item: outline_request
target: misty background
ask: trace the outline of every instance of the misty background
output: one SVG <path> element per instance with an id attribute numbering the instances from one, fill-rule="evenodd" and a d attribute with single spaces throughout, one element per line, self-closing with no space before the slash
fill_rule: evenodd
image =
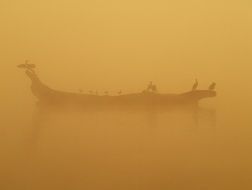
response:
<path id="1" fill-rule="evenodd" d="M 0 64 L 1 105 L 0 112 L 0 185 L 1 189 L 138 189 L 250 189 L 252 176 L 251 155 L 251 108 L 252 104 L 251 75 L 252 16 L 251 12 L 252 2 L 247 0 L 235 1 L 220 0 L 216 1 L 181 0 L 176 2 L 131 0 L 123 2 L 114 0 L 85 2 L 80 0 L 62 1 L 0 0 Z M 118 113 L 101 113 L 96 114 L 67 113 L 52 115 L 42 128 L 35 150 L 30 150 L 30 139 L 32 128 L 32 118 L 35 108 L 36 99 L 30 91 L 30 82 L 22 70 L 16 68 L 27 59 L 37 66 L 36 71 L 41 80 L 52 88 L 64 91 L 77 92 L 81 88 L 85 94 L 90 90 L 102 92 L 108 90 L 112 96 L 120 90 L 124 93 L 141 92 L 150 81 L 154 81 L 160 93 L 178 93 L 190 90 L 195 78 L 199 79 L 199 89 L 206 89 L 211 82 L 217 82 L 217 98 L 202 100 L 201 106 L 217 110 L 217 124 L 215 130 L 203 123 L 197 131 L 193 130 L 188 117 L 169 113 L 158 116 L 158 126 L 151 129 L 144 115 L 138 114 L 122 115 Z"/>

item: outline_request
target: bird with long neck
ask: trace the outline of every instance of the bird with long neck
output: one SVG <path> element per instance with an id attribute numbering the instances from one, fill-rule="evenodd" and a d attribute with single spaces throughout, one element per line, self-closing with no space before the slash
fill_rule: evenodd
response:
<path id="1" fill-rule="evenodd" d="M 198 85 L 198 81 L 199 80 L 195 79 L 195 82 L 193 86 L 192 87 L 192 91 L 195 91 L 197 89 Z"/>

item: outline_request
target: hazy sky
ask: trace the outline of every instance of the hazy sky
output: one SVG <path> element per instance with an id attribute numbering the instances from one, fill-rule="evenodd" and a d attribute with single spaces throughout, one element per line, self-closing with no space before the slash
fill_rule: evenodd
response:
<path id="1" fill-rule="evenodd" d="M 141 189 L 134 185 L 141 181 L 143 189 L 156 189 L 158 184 L 179 186 L 184 190 L 184 182 L 189 185 L 198 184 L 200 189 L 213 187 L 213 179 L 217 179 L 217 182 L 227 184 L 228 189 L 241 189 L 251 184 L 251 133 L 252 119 L 251 115 L 252 97 L 251 83 L 252 79 L 252 0 L 93 0 L 0 0 L 0 105 L 0 180 L 0 190 L 2 184 L 17 189 L 32 182 L 41 189 L 47 189 L 44 178 L 51 182 L 57 181 L 63 183 L 62 188 L 73 189 L 78 186 L 92 189 L 86 185 L 96 184 L 98 188 L 93 189 L 105 189 L 116 184 L 122 186 L 126 184 L 125 189 Z M 36 70 L 41 80 L 54 89 L 76 92 L 81 88 L 85 92 L 92 90 L 103 92 L 108 89 L 114 95 L 120 89 L 125 93 L 142 91 L 152 79 L 160 92 L 183 92 L 189 90 L 195 79 L 199 79 L 199 88 L 206 89 L 213 80 L 217 83 L 218 97 L 204 101 L 207 106 L 217 108 L 217 133 L 212 134 L 212 128 L 203 127 L 195 133 L 191 133 L 190 125 L 184 128 L 181 123 L 188 124 L 183 119 L 163 116 L 158 128 L 146 128 L 146 121 L 132 117 L 103 116 L 97 119 L 96 115 L 67 116 L 42 128 L 40 136 L 38 154 L 34 161 L 26 153 L 28 145 L 27 139 L 31 138 L 31 121 L 35 100 L 29 88 L 30 82 L 23 72 L 15 66 L 22 63 L 27 59 L 38 66 Z M 226 189 L 217 185 L 212 189 Z"/>
<path id="2" fill-rule="evenodd" d="M 21 99 L 29 95 L 23 93 L 29 84 L 21 72 L 14 67 L 18 64 L 23 63 L 26 58 L 38 66 L 37 72 L 46 83 L 55 88 L 63 90 L 76 91 L 81 87 L 83 91 L 96 90 L 103 91 L 107 89 L 116 91 L 121 88 L 124 92 L 129 92 L 142 90 L 148 81 L 153 80 L 162 92 L 178 92 L 189 89 L 195 77 L 199 79 L 201 88 L 206 88 L 213 80 L 217 82 L 219 91 L 229 96 L 232 91 L 250 91 L 244 84 L 252 79 L 251 75 L 252 13 L 251 15 L 252 2 L 248 0 L 236 1 L 232 0 L 204 1 L 196 0 L 164 1 L 160 0 L 156 1 L 131 0 L 125 1 L 108 0 L 104 1 L 58 0 L 52 1 L 46 0 L 42 1 L 24 0 L 0 0 L 0 21 L 1 25 L 0 36 L 0 61 L 2 65 L 1 74 L 1 84 L 5 98 L 11 98 L 10 93 L 24 95 Z"/>

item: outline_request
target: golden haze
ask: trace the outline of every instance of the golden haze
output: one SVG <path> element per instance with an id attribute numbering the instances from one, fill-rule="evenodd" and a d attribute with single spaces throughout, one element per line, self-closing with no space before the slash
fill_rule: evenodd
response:
<path id="1" fill-rule="evenodd" d="M 247 0 L 236 1 L 232 0 L 206 1 L 193 0 L 169 1 L 160 0 L 156 1 L 130 0 L 126 1 L 104 0 L 85 1 L 77 0 L 34 1 L 30 0 L 1 0 L 0 5 L 0 60 L 1 64 L 0 77 L 1 90 L 0 127 L 0 189 L 32 189 L 151 189 L 251 189 L 251 127 L 251 80 L 252 16 L 251 12 L 252 2 Z M 191 130 L 193 127 L 179 118 L 184 116 L 171 114 L 159 116 L 159 124 L 157 128 L 149 128 L 143 115 L 101 114 L 97 116 L 90 114 L 80 114 L 54 115 L 47 122 L 41 131 L 36 150 L 28 151 L 32 117 L 36 100 L 30 90 L 30 82 L 21 70 L 16 68 L 17 64 L 23 63 L 26 58 L 38 66 L 36 71 L 43 82 L 53 88 L 65 91 L 76 92 L 81 88 L 86 92 L 92 90 L 102 92 L 106 90 L 113 94 L 122 89 L 123 93 L 140 92 L 150 80 L 157 84 L 159 91 L 165 93 L 174 92 L 178 93 L 189 90 L 196 77 L 199 81 L 199 88 L 206 89 L 213 80 L 217 83 L 218 96 L 213 99 L 204 100 L 201 105 L 217 109 L 217 124 L 215 133 L 209 126 L 202 125 L 197 131 Z"/>

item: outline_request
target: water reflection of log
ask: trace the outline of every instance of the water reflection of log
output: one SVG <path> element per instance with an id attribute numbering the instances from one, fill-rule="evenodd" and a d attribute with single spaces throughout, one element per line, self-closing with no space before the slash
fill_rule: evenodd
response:
<path id="1" fill-rule="evenodd" d="M 198 114 L 198 118 L 200 119 L 207 124 L 212 128 L 216 128 L 216 111 L 215 109 L 199 108 Z M 200 126 L 200 123 L 199 124 Z"/>
<path id="2" fill-rule="evenodd" d="M 156 128 L 158 124 L 158 113 L 154 111 L 149 111 L 147 114 L 147 116 L 148 126 L 152 128 Z"/>
<path id="3" fill-rule="evenodd" d="M 198 109 L 194 111 L 193 115 L 194 125 L 196 130 L 199 130 L 203 128 L 207 128 L 211 130 L 211 131 L 215 133 L 216 131 L 216 111 L 215 109 L 199 108 Z"/>
<path id="4" fill-rule="evenodd" d="M 46 110 L 42 109 L 37 106 L 36 105 L 34 112 L 32 116 L 31 137 L 31 150 L 32 152 L 36 151 L 38 146 L 41 133 L 41 129 L 42 130 L 44 125 L 47 121 L 48 120 L 48 116 L 49 112 Z"/>
<path id="5" fill-rule="evenodd" d="M 215 132 L 216 126 L 216 114 L 215 110 L 208 109 L 204 108 L 200 108 L 192 110 L 183 110 L 183 114 L 179 115 L 179 112 L 173 111 L 172 110 L 168 113 L 164 113 L 169 116 L 176 112 L 178 115 L 177 119 L 175 116 L 175 122 L 180 123 L 181 121 L 177 121 L 185 116 L 188 120 L 188 124 L 187 127 L 189 128 L 184 128 L 184 130 L 188 130 L 193 133 L 198 131 L 202 129 L 202 128 L 206 129 L 207 128 L 210 133 Z M 58 113 L 52 110 L 46 109 L 42 109 L 40 106 L 40 110 L 38 107 L 35 111 L 32 120 L 33 118 L 32 132 L 30 145 L 32 154 L 37 152 L 39 146 L 39 142 L 41 142 L 41 135 L 43 130 L 47 124 L 50 124 L 50 116 L 54 117 L 52 116 L 56 113 L 57 115 Z M 143 131 L 150 130 L 154 133 L 158 131 L 159 125 L 159 121 L 162 128 L 162 119 L 159 112 L 152 110 L 146 111 L 145 109 L 145 113 L 141 112 L 131 113 L 134 115 L 139 115 L 145 114 L 144 118 L 141 122 L 148 124 L 142 129 Z M 165 121 L 167 125 L 166 128 L 173 128 L 174 122 L 174 118 L 171 118 L 171 122 L 169 124 L 169 119 Z M 97 112 L 97 119 L 102 115 L 101 112 L 93 111 L 94 116 Z M 129 112 L 125 112 L 125 117 L 132 117 L 126 113 Z M 183 126 L 187 121 L 186 120 L 181 122 Z M 124 117 L 124 113 L 120 112 L 120 116 Z M 193 123 L 190 123 L 190 116 L 192 119 Z M 180 125 L 175 125 L 176 127 L 180 127 Z M 182 129 L 178 129 L 179 131 Z M 114 117 L 117 118 L 117 116 Z M 127 126 L 130 127 L 132 126 Z"/>

